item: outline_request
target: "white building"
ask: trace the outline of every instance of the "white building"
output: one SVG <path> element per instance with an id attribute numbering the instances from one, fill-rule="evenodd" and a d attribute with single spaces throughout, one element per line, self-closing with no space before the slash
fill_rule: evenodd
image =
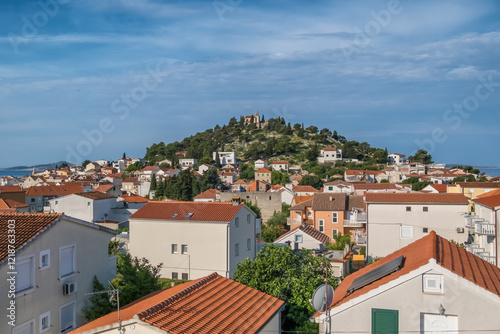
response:
<path id="1" fill-rule="evenodd" d="M 225 277 L 232 277 L 239 262 L 247 258 L 254 259 L 256 252 L 255 238 L 260 230 L 260 220 L 256 220 L 256 214 L 245 205 L 240 203 L 220 202 L 149 202 L 143 207 L 130 217 L 130 251 L 133 256 L 146 257 L 154 266 L 162 262 L 161 276 L 166 278 L 192 280 L 216 272 Z"/>
<path id="2" fill-rule="evenodd" d="M 203 164 L 199 166 L 198 171 L 199 173 L 203 175 L 203 174 L 209 170 L 214 168 L 214 167 L 208 164 Z"/>
<path id="3" fill-rule="evenodd" d="M 273 242 L 276 244 L 289 244 L 293 249 L 297 250 L 302 248 L 311 250 L 320 251 L 325 250 L 327 245 L 330 243 L 330 239 L 328 236 L 314 228 L 305 224 L 303 224 L 298 227 L 293 229 L 282 235 Z"/>
<path id="4" fill-rule="evenodd" d="M 324 184 L 323 190 L 324 192 L 339 193 L 346 193 L 348 194 L 353 192 L 354 191 L 353 184 L 351 183 L 340 180 L 334 180 L 336 181 L 329 182 Z"/>
<path id="5" fill-rule="evenodd" d="M 272 170 L 277 171 L 285 171 L 287 174 L 289 171 L 289 162 L 287 161 L 276 161 L 271 164 Z"/>
<path id="6" fill-rule="evenodd" d="M 254 166 L 254 170 L 258 170 L 264 168 L 268 169 L 268 164 L 267 160 L 266 160 L 259 159 L 255 161 Z"/>
<path id="7" fill-rule="evenodd" d="M 182 158 L 184 159 L 179 159 L 179 164 L 181 165 L 181 169 L 184 170 L 190 168 L 192 168 L 198 163 L 198 159 L 192 158 Z"/>
<path id="8" fill-rule="evenodd" d="M 391 164 L 401 165 L 402 164 L 406 164 L 408 161 L 405 155 L 404 154 L 394 153 L 393 154 L 389 154 L 388 157 Z"/>
<path id="9" fill-rule="evenodd" d="M 473 200 L 475 209 L 475 212 L 470 215 L 466 216 L 466 227 L 469 233 L 474 236 L 472 243 L 467 245 L 467 249 L 488 262 L 500 267 L 500 250 L 497 243 L 500 236 L 500 217 L 499 213 L 500 209 L 500 195 L 494 195 L 490 196 L 480 195 L 480 197 Z"/>
<path id="10" fill-rule="evenodd" d="M 59 214 L 28 213 L 18 214 L 0 214 L 0 234 L 7 236 L 8 229 L 15 229 L 15 255 L 10 257 L 7 252 L 8 237 L 2 238 L 0 244 L 3 251 L 0 260 L 0 271 L 3 278 L 0 282 L 0 291 L 4 292 L 0 299 L 0 306 L 4 313 L 4 318 L 0 323 L 0 334 L 38 333 L 51 334 L 67 332 L 86 323 L 82 310 L 89 306 L 87 292 L 93 291 L 93 278 L 95 274 L 104 285 L 116 275 L 116 256 L 108 256 L 108 243 L 115 233 L 103 227 Z M 15 327 L 8 323 L 15 319 Z M 11 268 L 15 257 L 15 270 Z M 14 275 L 15 280 L 6 280 Z M 11 274 L 14 270 L 18 274 Z"/>
<path id="11" fill-rule="evenodd" d="M 219 157 L 220 161 L 220 164 L 223 165 L 231 164 L 232 165 L 237 164 L 236 156 L 236 152 L 218 152 Z M 213 160 L 216 160 L 217 154 L 217 152 L 213 152 Z"/>
<path id="12" fill-rule="evenodd" d="M 432 231 L 428 235 L 368 266 L 346 277 L 335 290 L 333 300 L 328 309 L 328 322 L 323 311 L 315 314 L 313 320 L 320 324 L 319 333 L 449 333 L 484 333 L 497 332 L 500 327 L 500 319 L 498 311 L 500 307 L 500 269 L 475 256 Z"/>
<path id="13" fill-rule="evenodd" d="M 414 193 L 366 193 L 367 219 L 367 248 L 366 253 L 369 258 L 385 256 L 427 235 L 433 230 L 447 239 L 462 243 L 466 242 L 468 237 L 464 230 L 464 216 L 468 210 L 468 199 L 461 194 L 436 194 Z"/>
<path id="14" fill-rule="evenodd" d="M 342 160 L 342 149 L 337 148 L 333 147 L 326 147 L 320 151 L 320 154 L 318 158 L 318 163 L 332 163 L 339 160 Z"/>
<path id="15" fill-rule="evenodd" d="M 91 192 L 87 193 L 74 194 L 52 199 L 49 201 L 50 205 L 50 211 L 53 212 L 64 213 L 69 216 L 89 222 L 95 222 L 99 221 L 112 220 L 110 216 L 111 210 L 112 208 L 117 207 L 117 197 L 107 194 L 99 192 Z"/>

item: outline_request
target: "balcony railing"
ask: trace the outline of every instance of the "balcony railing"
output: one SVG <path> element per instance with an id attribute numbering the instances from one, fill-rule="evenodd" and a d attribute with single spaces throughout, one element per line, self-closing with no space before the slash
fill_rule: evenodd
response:
<path id="1" fill-rule="evenodd" d="M 347 220 L 344 220 L 344 227 L 364 227 L 366 223 L 366 221 Z"/>
<path id="2" fill-rule="evenodd" d="M 291 224 L 302 224 L 303 222 L 302 218 L 292 218 L 291 220 Z"/>
<path id="3" fill-rule="evenodd" d="M 495 225 L 487 222 L 475 222 L 475 233 L 485 235 L 494 236 L 495 234 Z"/>

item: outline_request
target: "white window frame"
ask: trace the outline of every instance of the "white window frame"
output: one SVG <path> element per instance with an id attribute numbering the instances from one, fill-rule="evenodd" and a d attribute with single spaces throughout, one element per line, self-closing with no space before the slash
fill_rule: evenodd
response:
<path id="1" fill-rule="evenodd" d="M 299 234 L 295 235 L 295 242 L 300 243 L 304 242 L 303 241 L 303 236 L 302 234 Z"/>
<path id="2" fill-rule="evenodd" d="M 332 237 L 336 236 L 337 234 L 338 236 L 338 229 L 332 229 Z"/>
<path id="3" fill-rule="evenodd" d="M 444 284 L 443 275 L 431 274 L 424 274 L 423 276 L 422 287 L 422 291 L 426 293 L 430 293 L 443 294 L 444 292 Z M 429 284 L 431 282 L 435 282 L 437 286 L 438 287 L 430 287 Z"/>
<path id="4" fill-rule="evenodd" d="M 172 280 L 178 280 L 179 279 L 178 276 L 178 272 L 172 272 L 171 274 Z M 175 279 L 174 277 L 175 274 Z"/>
<path id="5" fill-rule="evenodd" d="M 403 239 L 412 239 L 413 237 L 413 227 L 411 226 L 402 226 L 404 225 L 400 226 L 400 238 Z M 404 230 L 406 230 L 410 232 L 410 236 L 404 236 L 403 233 Z"/>
<path id="6" fill-rule="evenodd" d="M 60 306 L 59 311 L 59 324 L 60 332 L 63 333 L 68 333 L 68 332 L 73 330 L 76 329 L 76 300 L 75 300 Z M 71 305 L 72 303 L 73 305 L 73 321 L 72 328 L 63 332 L 62 329 L 62 323 L 61 325 L 62 317 L 62 309 L 67 307 Z"/>
<path id="7" fill-rule="evenodd" d="M 239 243 L 236 243 L 235 246 L 235 256 L 239 256 Z"/>
<path id="8" fill-rule="evenodd" d="M 338 213 L 336 212 L 332 212 L 332 223 L 337 224 L 338 222 Z"/>
<path id="9" fill-rule="evenodd" d="M 51 322 L 50 311 L 44 313 L 39 316 L 39 332 L 42 333 L 50 329 L 51 327 Z M 49 319 L 47 321 L 48 325 L 45 329 L 43 326 L 43 319 L 45 318 Z"/>
<path id="10" fill-rule="evenodd" d="M 66 245 L 59 248 L 59 277 L 60 279 L 64 278 L 68 278 L 73 276 L 76 275 L 77 267 L 77 262 L 76 264 L 77 256 L 77 245 L 75 242 L 74 244 Z M 61 275 L 61 254 L 63 250 L 68 248 L 72 248 L 73 247 L 74 248 L 73 257 L 73 271 L 70 273 L 63 275 Z"/>
<path id="11" fill-rule="evenodd" d="M 319 219 L 318 222 L 318 230 L 323 233 L 324 233 L 325 228 L 324 223 L 324 219 Z"/>
<path id="12" fill-rule="evenodd" d="M 18 259 L 16 259 L 16 267 L 22 264 L 27 261 L 31 262 L 30 273 L 31 277 L 30 278 L 30 287 L 26 288 L 22 290 L 17 290 L 17 284 L 16 287 L 16 297 L 19 296 L 33 292 L 35 288 L 36 283 L 35 270 L 35 256 L 34 254 L 30 254 L 25 256 Z M 18 276 L 19 278 L 20 273 L 16 273 L 16 283 L 18 280 Z"/>
<path id="13" fill-rule="evenodd" d="M 34 334 L 35 332 L 35 319 L 33 318 L 21 324 L 16 324 L 15 327 L 12 328 L 12 334 L 16 334 L 20 333 L 30 327 L 31 327 L 33 331 L 31 332 Z"/>
<path id="14" fill-rule="evenodd" d="M 51 263 L 50 254 L 50 249 L 48 249 L 40 252 L 39 261 L 39 269 L 42 270 L 49 268 L 50 268 L 50 261 Z M 43 257 L 46 256 L 47 256 L 48 262 L 45 266 L 43 263 Z"/>
<path id="15" fill-rule="evenodd" d="M 174 254 L 178 254 L 178 245 L 176 244 L 171 244 L 171 253 Z"/>
<path id="16" fill-rule="evenodd" d="M 186 244 L 182 244 L 181 247 L 181 253 L 185 255 L 186 254 L 188 254 L 188 245 Z"/>

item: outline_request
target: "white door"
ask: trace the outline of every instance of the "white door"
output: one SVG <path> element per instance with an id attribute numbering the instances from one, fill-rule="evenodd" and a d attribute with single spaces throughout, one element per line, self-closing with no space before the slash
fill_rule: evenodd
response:
<path id="1" fill-rule="evenodd" d="M 423 314 L 422 323 L 422 333 L 429 334 L 447 333 L 448 334 L 458 334 L 458 317 L 456 316 L 439 315 L 431 314 Z"/>

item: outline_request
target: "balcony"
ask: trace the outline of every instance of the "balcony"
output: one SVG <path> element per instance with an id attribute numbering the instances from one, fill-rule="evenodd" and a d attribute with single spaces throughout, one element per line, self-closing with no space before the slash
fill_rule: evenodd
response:
<path id="1" fill-rule="evenodd" d="M 488 222 L 475 222 L 475 233 L 478 234 L 482 235 L 495 236 L 495 225 Z"/>
<path id="2" fill-rule="evenodd" d="M 293 218 L 289 220 L 291 221 L 289 222 L 293 225 L 295 224 L 296 226 L 296 224 L 300 225 L 304 222 L 302 218 Z"/>
<path id="3" fill-rule="evenodd" d="M 364 227 L 364 224 L 366 224 L 366 220 L 367 218 L 366 213 L 358 213 L 348 212 L 347 217 L 347 218 L 349 218 L 344 220 L 344 227 Z"/>
<path id="4" fill-rule="evenodd" d="M 365 226 L 366 222 L 366 221 L 347 220 L 344 220 L 344 227 L 351 227 L 356 228 L 356 227 L 360 228 Z"/>

